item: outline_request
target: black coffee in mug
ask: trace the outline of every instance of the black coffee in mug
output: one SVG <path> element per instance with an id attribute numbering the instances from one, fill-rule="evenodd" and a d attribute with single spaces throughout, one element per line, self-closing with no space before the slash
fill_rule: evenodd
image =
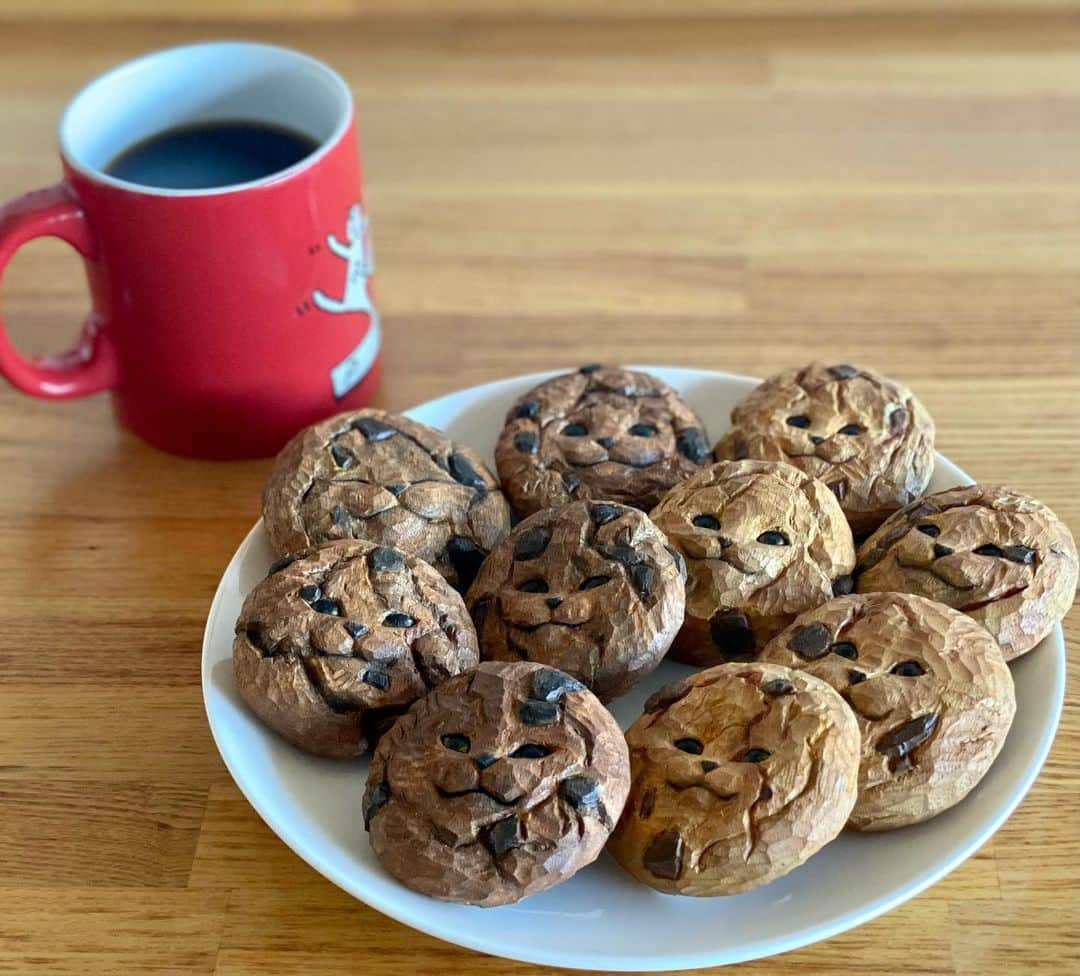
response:
<path id="1" fill-rule="evenodd" d="M 260 122 L 241 121 L 208 121 L 172 128 L 153 135 L 120 152 L 104 169 L 109 175 L 129 182 L 155 187 L 177 189 L 201 189 L 251 182 L 288 168 L 310 155 L 319 144 L 306 135 L 284 127 Z"/>

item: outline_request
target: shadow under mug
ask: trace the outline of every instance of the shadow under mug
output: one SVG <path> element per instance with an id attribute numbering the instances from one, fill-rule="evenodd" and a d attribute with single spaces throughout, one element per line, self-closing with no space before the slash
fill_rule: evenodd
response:
<path id="1" fill-rule="evenodd" d="M 38 236 L 54 236 L 69 242 L 84 258 L 92 306 L 73 349 L 33 360 L 12 347 L 0 319 L 0 372 L 21 391 L 46 398 L 72 398 L 110 390 L 118 419 L 143 439 L 169 452 L 209 458 L 256 457 L 273 453 L 298 429 L 336 411 L 367 404 L 379 379 L 380 330 L 371 290 L 372 247 L 361 194 L 361 173 L 351 92 L 328 66 L 295 51 L 256 43 L 214 42 L 159 51 L 118 67 L 90 83 L 69 103 L 59 127 L 63 181 L 0 205 L 0 275 L 18 246 Z M 251 182 L 201 189 L 168 189 L 128 182 L 109 175 L 105 168 L 119 153 L 151 136 L 178 126 L 240 120 L 283 127 L 308 137 L 318 147 L 295 165 Z"/>

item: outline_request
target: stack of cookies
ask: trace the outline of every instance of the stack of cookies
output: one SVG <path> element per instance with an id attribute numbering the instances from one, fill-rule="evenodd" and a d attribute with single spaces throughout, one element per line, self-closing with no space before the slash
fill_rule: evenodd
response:
<path id="1" fill-rule="evenodd" d="M 294 745 L 313 754 L 346 759 L 373 750 L 361 815 L 378 858 L 401 883 L 435 898 L 487 906 L 511 903 L 567 879 L 607 848 L 632 877 L 667 894 L 718 895 L 748 891 L 796 868 L 847 828 L 877 832 L 923 821 L 959 802 L 982 778 L 1001 749 L 1016 707 L 1008 661 L 1031 650 L 1071 606 L 1077 583 L 1077 551 L 1067 527 L 1038 501 L 1004 487 L 977 485 L 924 495 L 933 470 L 934 422 L 910 389 L 868 370 L 817 364 L 776 374 L 734 407 L 730 430 L 712 447 L 696 411 L 669 385 L 643 372 L 591 365 L 546 381 L 511 404 L 495 448 L 498 480 L 473 450 L 416 421 L 372 409 L 340 415 L 300 432 L 279 455 L 262 499 L 266 530 L 280 558 L 247 597 L 235 630 L 234 661 L 238 690 L 258 717 Z M 689 666 L 685 677 L 654 693 L 624 736 L 605 706 L 655 669 L 665 656 Z"/>

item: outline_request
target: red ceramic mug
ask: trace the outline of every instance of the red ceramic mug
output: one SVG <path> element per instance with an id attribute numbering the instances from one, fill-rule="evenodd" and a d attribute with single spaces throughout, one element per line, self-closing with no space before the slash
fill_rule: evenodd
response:
<path id="1" fill-rule="evenodd" d="M 19 389 L 40 397 L 69 398 L 110 390 L 119 420 L 150 443 L 175 453 L 214 458 L 258 457 L 275 452 L 294 431 L 330 413 L 366 404 L 378 380 L 380 324 L 371 296 L 372 251 L 361 195 L 361 176 L 351 95 L 343 80 L 326 65 L 296 52 L 263 44 L 218 42 L 156 52 L 116 68 L 85 87 L 66 109 L 59 127 L 64 181 L 0 206 L 0 274 L 20 244 L 47 234 L 68 241 L 85 259 L 92 308 L 74 348 L 64 353 L 32 360 L 19 354 L 8 340 L 0 317 L 0 372 Z M 115 178 L 104 169 L 120 152 L 158 132 L 186 125 L 238 119 L 283 127 L 307 136 L 317 147 L 297 164 L 252 182 L 193 190 L 156 188 Z"/>

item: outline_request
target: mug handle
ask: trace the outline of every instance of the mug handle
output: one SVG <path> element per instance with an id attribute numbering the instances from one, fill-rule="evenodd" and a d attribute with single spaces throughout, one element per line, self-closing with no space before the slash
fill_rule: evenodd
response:
<path id="1" fill-rule="evenodd" d="M 92 313 L 85 321 L 80 336 L 72 348 L 62 353 L 30 359 L 20 354 L 9 341 L 0 313 L 0 373 L 23 392 L 41 397 L 62 399 L 84 396 L 114 387 L 117 383 L 118 371 L 114 348 L 104 332 L 100 318 Z M 41 236 L 52 236 L 67 241 L 86 260 L 94 260 L 96 248 L 84 210 L 65 184 L 59 183 L 49 187 L 24 194 L 0 206 L 0 278 L 13 255 L 22 244 Z"/>

